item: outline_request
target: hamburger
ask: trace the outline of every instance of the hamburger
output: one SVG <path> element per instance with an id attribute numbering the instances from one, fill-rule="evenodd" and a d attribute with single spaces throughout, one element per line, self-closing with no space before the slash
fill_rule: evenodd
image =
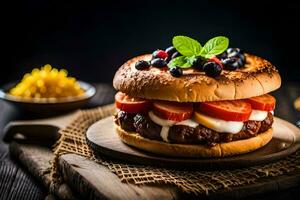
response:
<path id="1" fill-rule="evenodd" d="M 272 128 L 274 111 L 276 100 L 269 93 L 279 88 L 281 84 L 281 78 L 275 67 L 268 61 L 259 57 L 242 51 L 238 48 L 228 48 L 229 44 L 228 38 L 221 36 L 211 39 L 203 47 L 197 40 L 184 36 L 174 36 L 173 45 L 165 50 L 157 50 L 151 54 L 142 55 L 131 59 L 121 66 L 114 76 L 113 85 L 118 92 L 115 96 L 116 114 L 114 118 L 116 131 L 123 142 L 138 149 L 165 156 L 184 157 L 223 157 L 247 153 L 263 147 L 272 139 L 273 132 Z"/>

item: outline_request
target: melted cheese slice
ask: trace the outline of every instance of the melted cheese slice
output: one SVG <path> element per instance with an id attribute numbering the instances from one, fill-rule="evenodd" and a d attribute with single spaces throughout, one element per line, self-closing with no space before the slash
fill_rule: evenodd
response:
<path id="1" fill-rule="evenodd" d="M 162 126 L 161 132 L 160 135 L 164 142 L 169 142 L 168 137 L 169 132 L 169 128 L 174 125 L 184 125 L 189 126 L 195 128 L 198 126 L 198 123 L 195 121 L 191 119 L 188 119 L 180 122 L 169 120 L 163 119 L 157 116 L 151 111 L 148 114 L 151 120 L 155 123 L 161 126 Z"/>
<path id="2" fill-rule="evenodd" d="M 177 123 L 175 124 L 177 125 L 183 125 L 195 128 L 200 124 L 193 119 L 188 119 Z"/>
<path id="3" fill-rule="evenodd" d="M 195 118 L 197 122 L 206 127 L 216 131 L 220 133 L 230 133 L 235 134 L 241 131 L 243 127 L 244 123 L 243 122 L 231 121 L 227 121 L 215 118 L 205 115 L 201 113 L 195 112 Z"/>
<path id="4" fill-rule="evenodd" d="M 161 131 L 160 135 L 163 140 L 163 141 L 168 142 L 170 141 L 168 140 L 169 128 L 171 127 L 167 126 L 163 126 Z"/>
<path id="5" fill-rule="evenodd" d="M 258 121 L 262 121 L 267 117 L 268 113 L 268 111 L 256 110 L 252 110 L 251 115 L 250 114 L 249 120 Z"/>

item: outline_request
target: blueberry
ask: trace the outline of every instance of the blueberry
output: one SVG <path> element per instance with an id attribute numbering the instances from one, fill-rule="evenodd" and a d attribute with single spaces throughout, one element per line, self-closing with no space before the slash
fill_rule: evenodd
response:
<path id="1" fill-rule="evenodd" d="M 200 71 L 203 71 L 203 66 L 205 61 L 199 58 L 198 58 L 193 62 L 192 66 L 196 69 Z"/>
<path id="2" fill-rule="evenodd" d="M 183 73 L 182 69 L 179 67 L 174 67 L 170 69 L 170 74 L 174 77 L 180 77 Z"/>
<path id="3" fill-rule="evenodd" d="M 182 55 L 178 52 L 174 52 L 176 53 L 172 54 L 171 59 L 173 59 Z"/>
<path id="4" fill-rule="evenodd" d="M 150 66 L 149 62 L 144 60 L 140 60 L 135 63 L 135 68 L 138 70 L 143 70 L 149 68 Z"/>
<path id="5" fill-rule="evenodd" d="M 240 50 L 242 49 L 236 48 L 229 48 L 226 50 L 227 56 L 228 57 L 233 57 L 239 54 L 243 54 L 244 53 Z"/>
<path id="6" fill-rule="evenodd" d="M 225 69 L 230 70 L 235 70 L 239 68 L 239 64 L 237 59 L 234 57 L 230 57 L 232 58 L 226 58 L 222 60 L 222 63 Z"/>
<path id="7" fill-rule="evenodd" d="M 154 67 L 161 68 L 167 65 L 167 63 L 164 59 L 160 58 L 156 58 L 152 60 L 151 61 L 151 65 Z"/>
<path id="8" fill-rule="evenodd" d="M 206 75 L 210 77 L 216 77 L 220 75 L 222 71 L 222 69 L 221 65 L 215 62 L 208 62 L 204 64 L 203 68 L 205 72 Z"/>
<path id="9" fill-rule="evenodd" d="M 241 60 L 243 59 L 238 58 L 237 60 L 238 66 L 239 68 L 243 67 L 245 63 Z"/>
<path id="10" fill-rule="evenodd" d="M 165 50 L 166 54 L 167 52 L 169 56 L 170 55 L 171 58 L 171 54 L 172 55 L 176 52 L 178 51 L 174 48 L 176 47 L 171 46 L 169 47 Z"/>
<path id="11" fill-rule="evenodd" d="M 232 53 L 242 53 L 242 52 L 240 48 L 229 48 L 225 51 L 229 54 Z"/>
<path id="12" fill-rule="evenodd" d="M 236 64 L 238 68 L 243 67 L 245 65 L 246 61 L 246 59 L 244 55 L 242 54 L 238 54 L 236 55 L 230 58 L 232 58 L 236 60 Z"/>
<path id="13" fill-rule="evenodd" d="M 238 56 L 236 57 L 238 57 L 242 64 L 242 66 L 245 65 L 246 61 L 246 58 L 244 54 L 238 54 Z"/>
<path id="14" fill-rule="evenodd" d="M 165 59 L 168 64 L 170 62 L 172 58 L 169 56 Z"/>

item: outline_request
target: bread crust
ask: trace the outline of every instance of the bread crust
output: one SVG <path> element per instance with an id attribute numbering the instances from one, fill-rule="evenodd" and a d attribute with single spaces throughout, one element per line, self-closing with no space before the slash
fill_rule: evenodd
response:
<path id="1" fill-rule="evenodd" d="M 219 77 L 213 78 L 206 76 L 204 72 L 197 71 L 190 68 L 184 71 L 184 75 L 178 78 L 174 77 L 166 70 L 160 70 L 155 68 L 151 68 L 148 70 L 136 70 L 134 66 L 138 60 L 151 60 L 151 54 L 147 54 L 131 59 L 121 66 L 115 75 L 113 82 L 115 89 L 134 97 L 139 97 L 149 99 L 165 100 L 183 102 L 200 102 L 224 100 L 228 100 L 243 99 L 268 93 L 279 88 L 281 84 L 281 79 L 279 74 L 275 67 L 268 61 L 259 57 L 249 54 L 245 54 L 247 63 L 243 68 L 233 71 L 223 70 Z"/>
<path id="2" fill-rule="evenodd" d="M 153 153 L 167 156 L 178 157 L 192 157 L 196 158 L 205 157 L 223 157 L 230 156 L 247 153 L 253 151 L 262 147 L 268 143 L 272 139 L 273 133 L 272 128 L 263 133 L 261 133 L 254 137 L 247 139 L 234 141 L 226 143 L 222 143 L 218 144 L 213 147 L 208 147 L 205 145 L 198 145 L 174 144 L 153 140 L 148 139 L 141 136 L 137 133 L 132 132 L 128 132 L 124 130 L 119 126 L 115 124 L 115 128 L 121 140 L 125 143 L 129 145 L 145 151 Z"/>

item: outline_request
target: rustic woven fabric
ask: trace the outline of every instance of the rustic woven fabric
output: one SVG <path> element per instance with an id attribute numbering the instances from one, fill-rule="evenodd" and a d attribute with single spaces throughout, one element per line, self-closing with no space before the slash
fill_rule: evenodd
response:
<path id="1" fill-rule="evenodd" d="M 127 164 L 116 161 L 109 160 L 106 158 L 95 157 L 92 151 L 87 144 L 85 134 L 87 129 L 95 122 L 105 117 L 112 115 L 114 111 L 114 106 L 111 105 L 88 110 L 82 110 L 77 113 L 77 115 L 72 123 L 64 129 L 60 130 L 61 137 L 53 149 L 56 156 L 53 167 L 53 174 L 54 180 L 59 180 L 59 175 L 56 171 L 57 160 L 60 155 L 68 153 L 73 153 L 92 159 L 98 163 L 106 166 L 112 172 L 116 174 L 122 181 L 139 185 L 142 184 L 169 184 L 178 187 L 182 192 L 198 194 L 208 194 L 240 186 L 267 181 L 269 178 L 300 171 L 300 151 L 284 159 L 274 163 L 241 169 L 214 171 L 187 171 L 166 169 L 148 166 Z"/>

